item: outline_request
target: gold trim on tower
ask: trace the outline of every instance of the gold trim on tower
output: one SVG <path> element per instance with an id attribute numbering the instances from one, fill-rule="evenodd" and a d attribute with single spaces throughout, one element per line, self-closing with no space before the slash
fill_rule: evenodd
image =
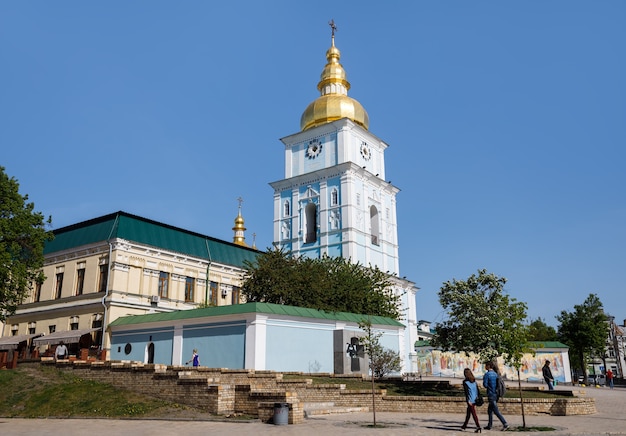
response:
<path id="1" fill-rule="evenodd" d="M 327 62 L 321 74 L 321 79 L 317 86 L 321 96 L 308 105 L 301 117 L 301 131 L 330 122 L 344 118 L 348 118 L 368 130 L 369 125 L 369 117 L 362 105 L 356 100 L 348 97 L 347 93 L 350 88 L 350 84 L 347 80 L 345 71 L 340 63 L 340 51 L 335 46 L 334 35 L 337 28 L 331 19 L 330 25 L 332 30 L 331 41 L 331 46 L 326 53 Z"/>
<path id="2" fill-rule="evenodd" d="M 236 225 L 232 229 L 234 233 L 233 243 L 239 245 L 247 247 L 247 245 L 245 242 L 245 233 L 244 233 L 246 229 L 244 225 L 244 220 L 241 214 L 241 209 L 243 200 L 240 196 L 238 199 L 239 204 L 238 209 L 238 214 L 234 221 Z"/>

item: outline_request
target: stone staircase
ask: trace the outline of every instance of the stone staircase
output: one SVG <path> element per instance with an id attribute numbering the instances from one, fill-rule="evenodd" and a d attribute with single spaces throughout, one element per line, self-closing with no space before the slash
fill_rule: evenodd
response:
<path id="1" fill-rule="evenodd" d="M 341 407 L 335 406 L 334 402 L 311 402 L 303 404 L 304 414 L 305 418 L 309 418 L 314 416 L 318 416 L 334 414 L 342 414 L 364 412 L 368 412 L 370 407 Z"/>

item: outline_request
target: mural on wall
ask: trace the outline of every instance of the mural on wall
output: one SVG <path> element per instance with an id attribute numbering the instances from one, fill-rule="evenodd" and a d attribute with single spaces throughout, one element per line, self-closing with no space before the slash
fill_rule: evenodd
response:
<path id="1" fill-rule="evenodd" d="M 477 378 L 481 378 L 485 370 L 477 355 L 471 353 L 467 354 L 463 353 L 445 352 L 427 349 L 421 350 L 417 349 L 417 366 L 419 374 L 427 376 L 456 377 L 463 377 L 464 368 L 470 368 Z M 520 380 L 537 381 L 543 381 L 542 368 L 546 360 L 550 360 L 550 367 L 555 380 L 562 382 L 566 381 L 564 369 L 563 354 L 559 352 L 546 352 L 533 354 L 528 353 L 524 355 L 520 369 Z M 517 372 L 515 368 L 505 366 L 502 359 L 498 359 L 499 371 L 506 379 L 517 380 Z"/>

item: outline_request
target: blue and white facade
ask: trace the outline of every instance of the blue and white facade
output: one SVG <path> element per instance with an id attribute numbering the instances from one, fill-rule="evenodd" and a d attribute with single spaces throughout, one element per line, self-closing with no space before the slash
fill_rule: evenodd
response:
<path id="1" fill-rule="evenodd" d="M 248 303 L 227 308 L 216 307 L 177 312 L 169 314 L 152 314 L 121 318 L 111 324 L 111 359 L 170 365 L 184 365 L 191 357 L 194 349 L 198 350 L 201 366 L 215 368 L 342 373 L 358 372 L 367 373 L 367 364 L 365 360 L 357 362 L 361 370 L 353 371 L 354 365 L 346 351 L 346 345 L 353 338 L 362 337 L 364 333 L 358 326 L 358 316 L 350 314 L 332 314 L 308 309 L 262 303 Z M 390 319 L 375 317 L 380 322 L 373 321 L 374 330 L 384 333 L 379 342 L 383 346 L 397 352 L 404 337 L 404 325 Z"/>
<path id="2" fill-rule="evenodd" d="M 284 178 L 270 184 L 274 190 L 274 219 L 273 223 L 274 245 L 297 256 L 316 258 L 323 256 L 342 257 L 365 266 L 375 266 L 394 277 L 394 293 L 402 297 L 404 323 L 406 327 L 405 341 L 400 345 L 404 371 L 412 373 L 417 362 L 413 346 L 417 340 L 417 330 L 415 297 L 417 290 L 415 283 L 400 277 L 396 204 L 396 196 L 399 191 L 388 178 L 385 167 L 385 152 L 389 145 L 368 130 L 369 119 L 361 104 L 346 95 L 350 85 L 339 61 L 340 54 L 334 43 L 334 32 L 332 44 L 326 55 L 327 62 L 318 85 L 321 95 L 307 107 L 301 118 L 301 131 L 281 139 L 284 145 Z"/>
<path id="3" fill-rule="evenodd" d="M 285 179 L 270 184 L 274 189 L 274 242 L 296 255 L 319 257 L 324 254 L 349 258 L 364 265 L 375 265 L 391 274 L 399 274 L 396 205 L 396 195 L 399 190 L 385 179 L 384 151 L 387 144 L 350 120 L 345 118 L 281 139 L 285 145 Z"/>

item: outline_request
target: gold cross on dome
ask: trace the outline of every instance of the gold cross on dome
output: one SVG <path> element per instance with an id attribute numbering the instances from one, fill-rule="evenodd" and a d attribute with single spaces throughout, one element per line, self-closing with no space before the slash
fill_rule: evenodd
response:
<path id="1" fill-rule="evenodd" d="M 335 32 L 338 30 L 336 25 L 335 24 L 334 19 L 330 19 L 332 20 L 328 23 L 331 28 L 331 36 L 333 37 L 335 36 Z"/>

